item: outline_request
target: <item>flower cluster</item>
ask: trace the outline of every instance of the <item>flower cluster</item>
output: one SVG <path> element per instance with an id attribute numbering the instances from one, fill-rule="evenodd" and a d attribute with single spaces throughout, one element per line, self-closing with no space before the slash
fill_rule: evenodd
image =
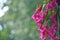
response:
<path id="1" fill-rule="evenodd" d="M 47 40 L 46 36 L 47 38 L 47 35 L 50 39 L 51 37 L 51 40 L 60 40 L 57 36 L 56 33 L 58 30 L 58 22 L 56 20 L 56 15 L 55 11 L 56 11 L 54 6 L 56 5 L 56 0 L 54 0 L 50 2 L 45 6 L 45 11 L 43 11 L 42 7 L 38 7 L 35 12 L 32 16 L 32 17 L 36 22 L 38 25 L 38 29 L 40 32 L 40 36 L 41 40 Z M 51 28 L 49 25 L 49 21 L 51 21 Z M 49 9 L 52 13 L 50 16 L 49 11 Z M 48 16 L 48 20 L 47 18 Z"/>

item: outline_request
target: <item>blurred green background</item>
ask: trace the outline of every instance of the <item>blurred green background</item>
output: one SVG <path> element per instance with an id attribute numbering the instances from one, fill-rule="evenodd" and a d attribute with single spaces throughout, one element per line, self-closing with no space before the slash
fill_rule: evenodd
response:
<path id="1" fill-rule="evenodd" d="M 4 16 L 0 18 L 0 26 L 2 26 L 2 30 L 0 30 L 0 40 L 40 40 L 39 37 L 39 31 L 37 30 L 37 26 L 33 19 L 31 17 L 35 10 L 37 4 L 42 3 L 42 1 L 34 0 L 11 0 L 10 2 L 12 3 L 8 3 L 4 4 L 9 6 L 9 11 L 5 13 L 5 15 Z"/>

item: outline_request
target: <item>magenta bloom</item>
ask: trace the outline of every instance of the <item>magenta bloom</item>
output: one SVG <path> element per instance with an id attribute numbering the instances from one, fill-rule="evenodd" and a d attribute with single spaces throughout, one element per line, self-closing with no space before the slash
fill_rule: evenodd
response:
<path id="1" fill-rule="evenodd" d="M 52 21 L 52 27 L 55 34 L 58 30 L 58 23 L 56 21 Z"/>
<path id="2" fill-rule="evenodd" d="M 42 8 L 38 7 L 35 11 L 35 12 L 32 16 L 32 17 L 34 20 L 38 20 L 40 16 L 39 15 L 40 11 L 41 13 Z"/>
<path id="3" fill-rule="evenodd" d="M 56 20 L 56 14 L 54 14 L 51 16 L 50 17 L 51 20 Z"/>
<path id="4" fill-rule="evenodd" d="M 44 10 L 44 15 L 47 16 L 48 14 L 48 10 L 46 10 L 45 12 Z"/>
<path id="5" fill-rule="evenodd" d="M 52 39 L 53 40 L 58 40 L 57 36 L 56 35 L 51 33 L 52 32 L 48 32 L 48 37 Z"/>
<path id="6" fill-rule="evenodd" d="M 54 7 L 55 3 L 53 0 L 52 2 L 49 2 L 46 6 L 47 11 L 48 9 L 52 9 Z"/>
<path id="7" fill-rule="evenodd" d="M 43 32 L 45 27 L 42 25 L 41 24 L 38 28 L 39 31 Z"/>
<path id="8" fill-rule="evenodd" d="M 46 36 L 45 31 L 41 32 L 40 31 L 40 36 L 41 40 L 46 40 Z"/>
<path id="9" fill-rule="evenodd" d="M 40 32 L 40 36 L 41 40 L 46 40 L 47 31 L 45 30 L 47 30 L 47 26 L 42 25 L 38 27 L 38 29 Z"/>
<path id="10" fill-rule="evenodd" d="M 41 24 L 43 20 L 43 16 L 41 15 L 40 17 L 40 13 L 35 13 L 37 14 L 33 14 L 32 18 L 36 21 L 37 24 Z"/>
<path id="11" fill-rule="evenodd" d="M 41 8 L 39 6 L 39 9 L 38 7 L 32 17 L 36 22 L 38 25 L 42 24 L 42 23 L 45 19 L 44 13 L 43 12 Z"/>
<path id="12" fill-rule="evenodd" d="M 42 7 L 38 7 L 37 9 L 36 7 L 35 13 L 39 13 L 42 9 Z"/>

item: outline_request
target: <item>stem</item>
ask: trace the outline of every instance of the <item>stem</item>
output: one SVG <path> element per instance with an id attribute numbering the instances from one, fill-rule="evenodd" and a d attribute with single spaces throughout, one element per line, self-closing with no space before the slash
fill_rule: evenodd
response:
<path id="1" fill-rule="evenodd" d="M 60 13 L 59 15 L 60 8 L 58 6 L 57 11 L 57 16 L 58 28 L 58 35 L 60 38 Z"/>

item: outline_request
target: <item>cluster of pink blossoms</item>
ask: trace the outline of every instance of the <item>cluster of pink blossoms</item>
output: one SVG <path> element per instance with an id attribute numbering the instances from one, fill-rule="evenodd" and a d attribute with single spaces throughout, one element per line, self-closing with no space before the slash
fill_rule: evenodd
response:
<path id="1" fill-rule="evenodd" d="M 35 12 L 32 16 L 32 17 L 36 22 L 38 25 L 38 29 L 40 32 L 40 36 L 41 40 L 47 40 L 47 36 L 48 37 L 52 40 L 60 40 L 60 38 L 57 37 L 56 33 L 58 30 L 58 22 L 56 20 L 57 16 L 56 18 L 56 12 L 55 14 L 56 8 L 55 10 L 55 5 L 58 4 L 56 0 L 54 0 L 50 2 L 45 6 L 45 11 L 42 10 L 42 7 L 38 7 Z M 51 28 L 49 25 L 49 21 L 51 21 Z M 49 10 L 52 12 L 51 15 L 49 14 Z M 46 18 L 48 17 L 48 19 Z M 48 16 L 48 15 L 49 15 L 49 16 Z"/>

